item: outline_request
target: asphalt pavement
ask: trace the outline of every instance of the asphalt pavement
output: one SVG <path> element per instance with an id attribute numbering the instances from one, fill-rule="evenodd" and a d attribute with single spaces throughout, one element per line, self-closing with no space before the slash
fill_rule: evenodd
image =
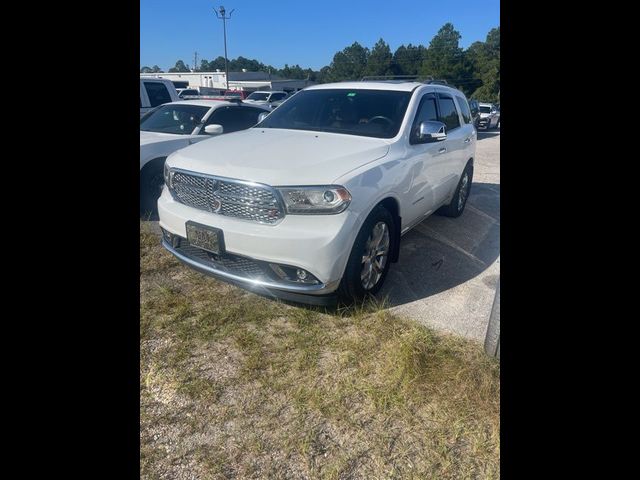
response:
<path id="1" fill-rule="evenodd" d="M 380 295 L 387 297 L 392 310 L 438 330 L 449 332 L 482 342 L 485 336 L 500 271 L 500 130 L 478 131 L 473 183 L 465 212 L 458 218 L 450 218 L 433 215 L 402 237 L 399 262 L 392 266 Z"/>

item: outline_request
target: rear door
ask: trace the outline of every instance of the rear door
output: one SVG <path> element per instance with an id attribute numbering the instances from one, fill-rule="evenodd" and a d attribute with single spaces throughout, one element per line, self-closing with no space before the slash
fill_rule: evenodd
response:
<path id="1" fill-rule="evenodd" d="M 446 155 L 441 155 L 441 160 L 438 165 L 439 169 L 438 175 L 442 182 L 437 187 L 435 194 L 437 203 L 440 204 L 448 198 L 454 191 L 457 185 L 462 168 L 467 147 L 471 140 L 467 141 L 470 137 L 471 133 L 469 129 L 473 129 L 472 125 L 464 124 L 453 97 L 450 93 L 438 92 L 439 121 L 445 124 L 447 137 L 442 143 L 446 149 Z"/>

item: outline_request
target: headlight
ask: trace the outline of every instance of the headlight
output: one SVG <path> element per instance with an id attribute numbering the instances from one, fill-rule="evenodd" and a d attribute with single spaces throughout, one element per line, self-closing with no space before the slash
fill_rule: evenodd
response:
<path id="1" fill-rule="evenodd" d="M 283 199 L 288 214 L 337 214 L 343 212 L 349 205 L 352 197 L 345 187 L 333 185 L 326 186 L 283 187 L 278 189 Z"/>
<path id="2" fill-rule="evenodd" d="M 170 185 L 170 169 L 165 160 L 164 169 L 164 178 L 165 184 L 169 189 Z"/>

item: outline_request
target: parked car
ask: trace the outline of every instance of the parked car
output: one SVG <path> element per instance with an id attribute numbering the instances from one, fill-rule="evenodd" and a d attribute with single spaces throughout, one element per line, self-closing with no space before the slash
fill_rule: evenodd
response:
<path id="1" fill-rule="evenodd" d="M 172 81 L 166 79 L 155 77 L 140 77 L 140 118 L 149 111 L 158 106 L 166 103 L 179 101 L 178 93 Z"/>
<path id="2" fill-rule="evenodd" d="M 197 89 L 189 88 L 179 88 L 178 90 L 177 88 L 178 97 L 181 99 L 185 99 L 185 97 L 194 96 L 199 96 L 200 94 L 198 90 Z"/>
<path id="3" fill-rule="evenodd" d="M 499 112 L 494 104 L 488 103 L 479 103 L 480 113 L 480 118 L 478 122 L 478 127 L 487 129 L 496 128 L 499 126 L 500 118 Z"/>
<path id="4" fill-rule="evenodd" d="M 204 100 L 187 100 L 162 105 L 145 115 L 140 122 L 140 214 L 155 217 L 157 213 L 157 201 L 164 183 L 163 172 L 165 158 L 172 153 L 181 148 L 217 135 L 229 133 L 245 129 L 257 124 L 261 113 L 269 113 L 268 109 L 259 105 L 251 106 L 232 102 Z"/>
<path id="5" fill-rule="evenodd" d="M 272 101 L 270 105 L 272 110 L 280 106 L 282 103 L 291 98 L 299 92 L 300 90 L 296 91 L 287 93 L 287 96 L 280 100 L 277 100 L 273 102 Z"/>
<path id="6" fill-rule="evenodd" d="M 374 295 L 381 288 L 392 262 L 398 262 L 400 237 L 434 212 L 454 218 L 463 213 L 472 183 L 477 136 L 465 94 L 451 87 L 413 82 L 373 82 L 363 81 L 316 85 L 303 90 L 277 108 L 253 128 L 181 149 L 167 157 L 164 170 L 165 184 L 158 206 L 163 246 L 183 262 L 197 270 L 266 295 L 317 305 L 333 304 L 338 296 L 351 301 Z"/>
<path id="7" fill-rule="evenodd" d="M 284 100 L 288 96 L 287 92 L 281 91 L 255 91 L 248 96 L 245 101 L 249 103 L 264 105 L 271 107 L 273 106 L 274 102 L 280 102 Z"/>

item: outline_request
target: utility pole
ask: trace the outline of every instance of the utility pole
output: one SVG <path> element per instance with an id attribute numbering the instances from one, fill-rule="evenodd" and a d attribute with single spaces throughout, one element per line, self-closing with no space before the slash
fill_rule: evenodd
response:
<path id="1" fill-rule="evenodd" d="M 226 20 L 230 19 L 231 15 L 235 9 L 233 9 L 229 12 L 229 16 L 224 16 L 226 15 L 226 11 L 224 6 L 220 6 L 218 11 L 214 7 L 214 11 L 217 18 L 223 20 L 224 40 L 225 64 L 225 69 L 226 89 L 229 90 L 228 65 L 227 53 L 226 32 Z"/>
<path id="2" fill-rule="evenodd" d="M 194 72 L 197 71 L 197 61 L 198 55 L 197 50 L 194 54 L 194 66 L 193 70 Z"/>

